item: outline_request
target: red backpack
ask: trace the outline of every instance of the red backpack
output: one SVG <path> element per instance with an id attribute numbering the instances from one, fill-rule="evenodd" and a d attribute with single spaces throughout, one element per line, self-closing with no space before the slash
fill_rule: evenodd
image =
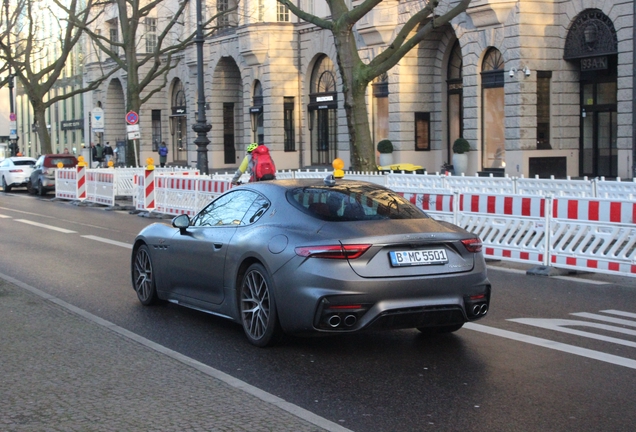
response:
<path id="1" fill-rule="evenodd" d="M 269 153 L 268 148 L 264 145 L 260 145 L 252 151 L 253 171 L 251 181 L 274 180 L 276 170 L 275 165 Z"/>

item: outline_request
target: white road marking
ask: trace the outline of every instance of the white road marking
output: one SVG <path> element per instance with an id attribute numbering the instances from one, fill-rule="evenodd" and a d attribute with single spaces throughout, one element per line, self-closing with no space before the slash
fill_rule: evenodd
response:
<path id="1" fill-rule="evenodd" d="M 636 360 L 613 355 L 597 351 L 566 344 L 509 331 L 486 326 L 474 323 L 466 323 L 463 328 L 505 338 L 542 347 L 572 354 L 608 363 L 626 367 L 636 370 Z"/>
<path id="2" fill-rule="evenodd" d="M 609 322 L 616 324 L 624 325 L 634 327 L 636 327 L 636 321 L 628 320 L 617 318 L 609 317 L 602 315 L 583 312 L 578 313 L 571 313 L 570 315 L 602 321 Z M 635 313 L 631 315 L 636 315 Z"/>
<path id="3" fill-rule="evenodd" d="M 5 215 L 0 214 L 0 218 L 11 218 L 11 216 Z"/>
<path id="4" fill-rule="evenodd" d="M 132 245 L 130 244 L 104 238 L 96 236 L 90 235 L 82 235 L 81 237 L 92 240 L 98 241 L 109 244 L 119 246 L 124 248 L 131 249 Z"/>
<path id="5" fill-rule="evenodd" d="M 52 230 L 68 234 L 75 233 L 77 232 L 75 231 L 61 228 L 39 223 L 36 222 L 23 219 L 15 219 L 15 221 L 35 226 Z"/>
<path id="6" fill-rule="evenodd" d="M 568 326 L 587 327 L 634 336 L 636 336 L 636 330 L 631 330 L 609 325 L 576 320 L 556 319 L 543 319 L 522 318 L 518 319 L 508 319 L 510 321 L 565 333 L 602 341 L 636 348 L 636 342 L 629 341 L 621 339 L 569 328 Z"/>
<path id="7" fill-rule="evenodd" d="M 626 317 L 632 318 L 636 319 L 636 313 L 632 313 L 623 311 L 613 310 L 603 310 L 599 312 L 610 314 Z"/>

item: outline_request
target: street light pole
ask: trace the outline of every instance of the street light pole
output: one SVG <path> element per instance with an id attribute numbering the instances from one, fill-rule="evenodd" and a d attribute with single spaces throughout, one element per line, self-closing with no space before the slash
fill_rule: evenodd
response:
<path id="1" fill-rule="evenodd" d="M 211 125 L 206 123 L 205 106 L 204 83 L 203 60 L 203 47 L 204 41 L 203 34 L 202 11 L 201 0 L 196 0 L 196 10 L 197 28 L 195 41 L 197 57 L 197 83 L 198 97 L 197 104 L 198 108 L 197 113 L 197 121 L 191 128 L 197 133 L 197 137 L 194 142 L 197 147 L 197 168 L 201 174 L 208 174 L 208 163 L 207 146 L 210 142 L 207 136 L 207 132 L 211 130 Z"/>
<path id="2" fill-rule="evenodd" d="M 8 84 L 10 104 L 10 135 L 9 139 L 11 156 L 15 156 L 20 152 L 17 144 L 18 139 L 17 132 L 17 118 L 15 113 L 13 93 L 14 83 L 14 77 L 11 70 L 11 63 L 8 61 Z M 10 36 L 9 13 L 9 0 L 4 1 L 6 16 L 7 38 L 7 47 L 10 53 Z"/>

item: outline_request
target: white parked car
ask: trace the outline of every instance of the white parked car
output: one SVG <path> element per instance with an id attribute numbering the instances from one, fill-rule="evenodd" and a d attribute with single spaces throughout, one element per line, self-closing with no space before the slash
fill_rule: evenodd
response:
<path id="1" fill-rule="evenodd" d="M 14 187 L 26 187 L 36 161 L 36 159 L 29 157 L 9 157 L 0 162 L 0 180 L 4 191 L 9 192 Z"/>

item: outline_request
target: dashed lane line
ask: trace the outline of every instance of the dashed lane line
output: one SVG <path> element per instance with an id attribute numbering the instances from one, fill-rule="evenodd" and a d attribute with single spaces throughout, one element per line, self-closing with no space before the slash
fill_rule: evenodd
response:
<path id="1" fill-rule="evenodd" d="M 129 249 L 133 248 L 131 244 L 117 241 L 101 237 L 90 235 L 82 235 L 81 237 L 88 239 L 105 243 L 125 248 Z"/>
<path id="2" fill-rule="evenodd" d="M 75 231 L 66 229 L 53 226 L 40 223 L 24 219 L 15 219 L 16 222 L 19 222 L 43 228 L 68 234 L 75 233 L 77 232 Z"/>

